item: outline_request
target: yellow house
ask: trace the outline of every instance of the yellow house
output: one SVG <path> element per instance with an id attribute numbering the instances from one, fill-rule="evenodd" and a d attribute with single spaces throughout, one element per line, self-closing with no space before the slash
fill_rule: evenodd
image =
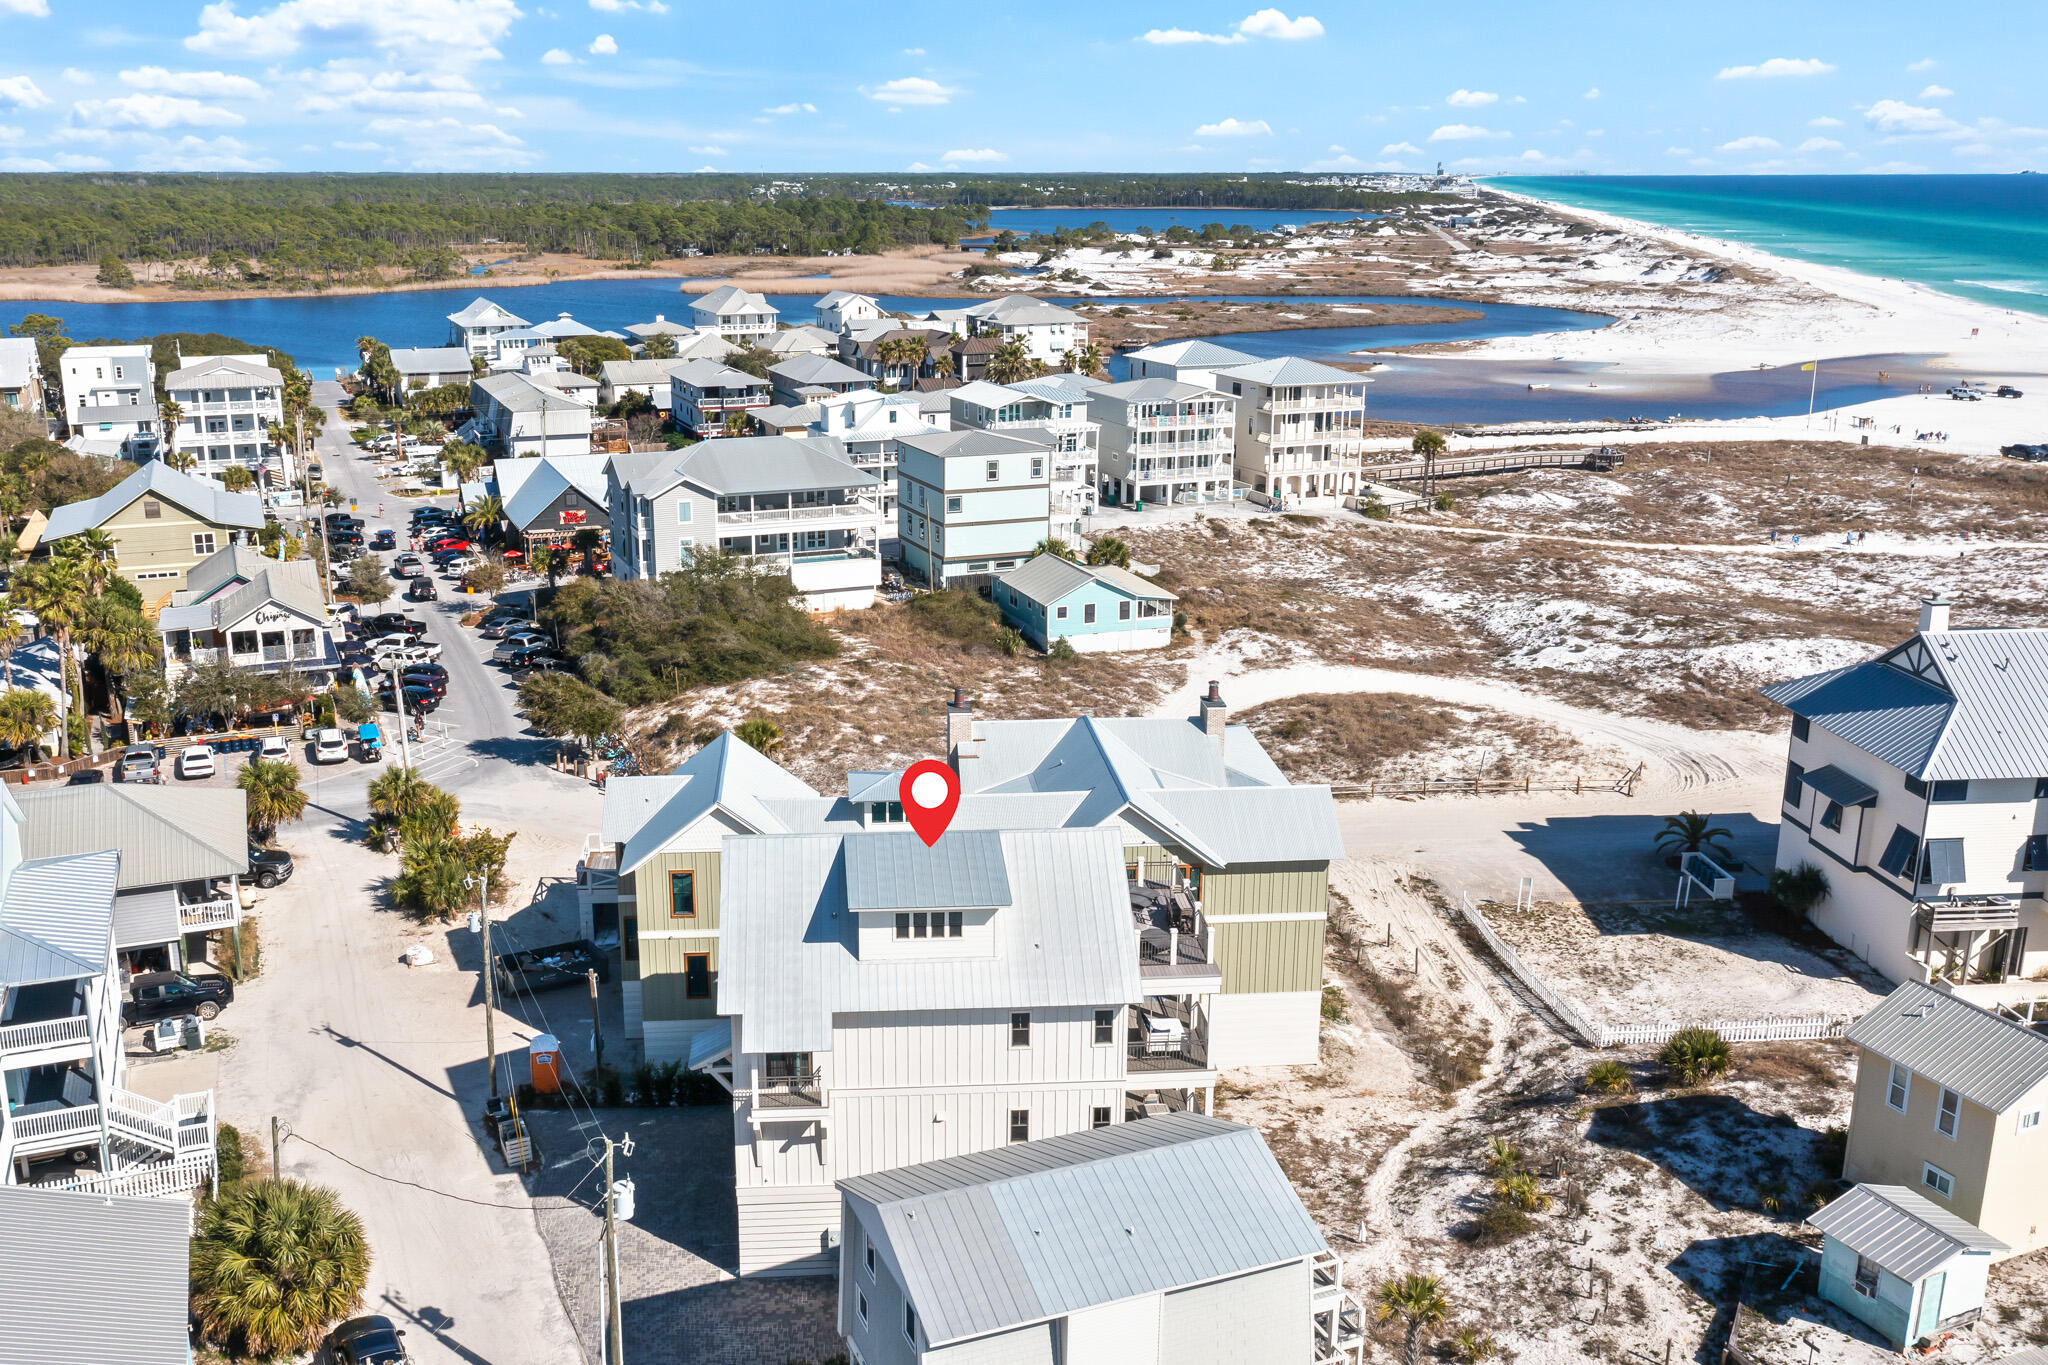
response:
<path id="1" fill-rule="evenodd" d="M 1858 1049 L 1858 1074 L 1844 1174 L 1851 1181 L 1908 1188 L 2005 1243 L 2013 1256 L 2048 1246 L 2048 1129 L 2043 1128 L 2043 1111 L 2048 1108 L 2048 1036 L 1930 986 L 1909 981 L 1849 1029 L 1848 1041 Z"/>
<path id="2" fill-rule="evenodd" d="M 58 507 L 51 513 L 38 547 L 46 550 L 61 541 L 93 529 L 103 530 L 116 541 L 118 571 L 141 590 L 146 602 L 187 587 L 188 571 L 229 544 L 249 543 L 266 521 L 259 495 L 228 493 L 211 481 L 180 472 L 162 461 L 152 460 L 100 497 Z"/>

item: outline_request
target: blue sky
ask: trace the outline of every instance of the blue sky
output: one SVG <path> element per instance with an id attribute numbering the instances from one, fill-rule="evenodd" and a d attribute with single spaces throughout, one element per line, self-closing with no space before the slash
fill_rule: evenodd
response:
<path id="1" fill-rule="evenodd" d="M 2048 165 L 2048 113 L 2039 96 L 2048 5 L 2000 0 L 1959 13 L 1924 4 L 1725 0 L 1710 7 L 1556 0 L 1400 6 L 1307 0 L 1287 10 L 1217 3 L 711 3 L 677 0 L 0 0 L 0 169 L 856 170 L 1348 170 L 1452 168 L 1477 172 L 2004 171 Z"/>

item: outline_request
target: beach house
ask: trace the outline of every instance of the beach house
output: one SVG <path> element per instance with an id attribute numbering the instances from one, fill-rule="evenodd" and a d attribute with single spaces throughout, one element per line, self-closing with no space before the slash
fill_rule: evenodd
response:
<path id="1" fill-rule="evenodd" d="M 1905 641 L 1865 662 L 1772 684 L 1761 694 L 1790 712 L 1791 726 L 1776 860 L 1778 868 L 1818 867 L 1827 878 L 1827 894 L 1813 910 L 1814 924 L 1892 980 L 1946 980 L 1980 1002 L 2031 999 L 2047 992 L 2030 979 L 2048 966 L 2048 676 L 2048 628 L 1955 627 L 1948 601 L 1932 598 L 1922 602 L 1917 629 Z"/>
<path id="2" fill-rule="evenodd" d="M 612 456 L 591 454 L 497 461 L 492 467 L 493 480 L 506 523 L 527 555 L 542 547 L 567 548 L 581 531 L 595 532 L 604 543 L 610 527 L 608 473 Z"/>
<path id="3" fill-rule="evenodd" d="M 58 362 L 67 433 L 85 449 L 143 460 L 151 458 L 160 450 L 155 366 L 149 344 L 74 347 L 64 350 Z"/>
<path id="4" fill-rule="evenodd" d="M 794 356 L 770 368 L 769 373 L 774 401 L 783 404 L 803 403 L 873 387 L 874 381 L 870 376 L 829 356 L 807 353 Z"/>
<path id="5" fill-rule="evenodd" d="M 204 560 L 232 544 L 249 544 L 266 521 L 260 496 L 224 492 L 218 483 L 178 471 L 162 460 L 150 460 L 104 495 L 55 508 L 42 530 L 36 551 L 43 554 L 68 538 L 93 529 L 104 530 L 117 545 L 116 571 L 141 590 L 147 603 L 187 586 L 187 574 Z"/>
<path id="6" fill-rule="evenodd" d="M 44 412 L 46 405 L 39 349 L 35 339 L 27 337 L 0 338 L 0 406 L 17 411 L 38 414 Z"/>
<path id="7" fill-rule="evenodd" d="M 1904 1186 L 1860 1184 L 1811 1215 L 1806 1222 L 1824 1233 L 1818 1280 L 1819 1296 L 1876 1329 L 1898 1350 L 1976 1321 L 1982 1315 L 1991 1264 L 2010 1249 L 1997 1239 Z"/>
<path id="8" fill-rule="evenodd" d="M 190 1365 L 190 1231 L 193 1209 L 186 1201 L 0 1186 L 0 1262 L 9 1268 L 0 1304 L 8 1355 L 38 1365 Z"/>
<path id="9" fill-rule="evenodd" d="M 992 597 L 1007 624 L 1018 630 L 1028 642 L 1043 650 L 1064 639 L 1077 653 L 1112 652 L 1165 647 L 1171 641 L 1175 595 L 1122 568 L 1085 565 L 1050 553 L 1042 553 L 996 578 Z"/>
<path id="10" fill-rule="evenodd" d="M 1070 309 L 1026 295 L 1007 295 L 1002 298 L 976 303 L 963 308 L 934 310 L 925 317 L 962 337 L 987 337 L 999 342 L 1011 340 L 1019 341 L 1030 358 L 1048 366 L 1060 365 L 1067 352 L 1087 345 L 1087 323 Z"/>
<path id="11" fill-rule="evenodd" d="M 666 411 L 671 398 L 671 380 L 674 369 L 685 362 L 678 359 L 633 359 L 635 360 L 601 362 L 596 400 L 600 405 L 611 407 L 635 393 L 647 398 L 655 408 Z"/>
<path id="12" fill-rule="evenodd" d="M 902 437 L 898 442 L 898 550 L 907 573 L 935 588 L 1012 569 L 1030 557 L 1051 533 L 1051 446 L 1043 436 L 1031 437 L 1021 432 L 968 429 Z"/>
<path id="13" fill-rule="evenodd" d="M 744 341 L 766 337 L 777 330 L 779 311 L 762 296 L 732 285 L 724 285 L 695 299 L 689 306 L 697 330 L 715 332 L 732 341 Z"/>
<path id="14" fill-rule="evenodd" d="M 710 359 L 696 359 L 680 363 L 671 369 L 668 408 L 675 427 L 705 440 L 736 434 L 725 429 L 728 419 L 768 406 L 772 403 L 770 382 Z"/>
<path id="15" fill-rule="evenodd" d="M 1216 371 L 1211 383 L 1234 399 L 1234 463 L 1237 479 L 1256 498 L 1298 506 L 1334 506 L 1365 491 L 1363 428 L 1367 377 L 1297 357 L 1280 357 Z"/>
<path id="16" fill-rule="evenodd" d="M 472 417 L 458 432 L 458 436 L 484 446 L 495 458 L 512 459 L 553 455 L 589 455 L 594 418 L 591 403 L 565 393 L 532 375 L 507 371 L 473 379 L 470 386 Z"/>
<path id="17" fill-rule="evenodd" d="M 283 375 L 261 355 L 229 355 L 182 358 L 180 367 L 165 378 L 165 390 L 183 411 L 179 424 L 160 433 L 169 448 L 194 456 L 196 472 L 218 477 L 231 463 L 255 472 L 267 469 L 270 478 L 286 486 L 298 481 L 289 446 L 278 446 L 270 434 L 283 423 Z"/>
<path id="18" fill-rule="evenodd" d="M 402 389 L 407 393 L 452 384 L 468 384 L 474 375 L 471 353 L 466 347 L 450 346 L 390 350 L 391 363 L 399 375 Z"/>
<path id="19" fill-rule="evenodd" d="M 164 651 L 166 679 L 175 683 L 196 666 L 224 663 L 256 672 L 302 672 L 321 685 L 341 670 L 339 629 L 331 617 L 315 563 L 309 559 L 279 562 L 246 545 L 226 545 L 189 571 L 185 588 L 175 592 L 154 623 Z"/>
<path id="20" fill-rule="evenodd" d="M 868 1365 L 964 1361 L 1039 1361 L 1086 1365 L 1359 1365 L 1364 1341 L 1363 1308 L 1342 1286 L 1342 1268 L 1256 1129 L 1199 1115 L 1177 1113 L 839 1180 L 843 1232 L 838 1250 L 838 1324 L 852 1357 Z"/>
<path id="21" fill-rule="evenodd" d="M 1857 1071 L 1844 1173 L 1846 1179 L 1907 1188 L 2005 1244 L 1994 1256 L 2021 1255 L 2048 1245 L 2048 1127 L 2042 1123 L 2048 1104 L 2048 1036 L 1941 989 L 1907 981 L 1851 1027 L 1846 1039 L 1856 1049 Z"/>
<path id="22" fill-rule="evenodd" d="M 870 296 L 844 291 L 834 290 L 820 297 L 813 307 L 817 326 L 836 334 L 844 332 L 855 322 L 882 318 L 884 311 L 879 302 Z"/>
<path id="23" fill-rule="evenodd" d="M 1218 389 L 1216 378 L 1219 371 L 1256 363 L 1257 357 L 1205 339 L 1186 339 L 1151 346 L 1127 353 L 1128 379 L 1161 378 Z"/>
<path id="24" fill-rule="evenodd" d="M 1089 399 L 1105 382 L 1074 374 L 1056 374 L 1000 386 L 977 380 L 946 391 L 952 428 L 1020 432 L 1045 443 L 1051 456 L 1050 494 L 1053 536 L 1072 542 L 1080 536 L 1081 520 L 1096 508 L 1098 497 L 1097 473 L 1100 426 L 1090 416 Z"/>
<path id="25" fill-rule="evenodd" d="M 1089 396 L 1089 415 L 1100 426 L 1099 470 L 1104 499 L 1116 505 L 1228 503 L 1234 495 L 1235 399 L 1200 385 L 1170 379 L 1144 379 L 1100 386 Z"/>
<path id="26" fill-rule="evenodd" d="M 503 334 L 527 328 L 530 323 L 485 298 L 479 297 L 460 311 L 446 316 L 449 324 L 448 346 L 463 348 L 468 354 L 489 356 L 495 349 L 496 339 Z"/>

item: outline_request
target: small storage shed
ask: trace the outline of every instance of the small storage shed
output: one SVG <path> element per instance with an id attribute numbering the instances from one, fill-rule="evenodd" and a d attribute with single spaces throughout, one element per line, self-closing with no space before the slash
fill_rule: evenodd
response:
<path id="1" fill-rule="evenodd" d="M 1941 1331 L 1974 1322 L 1982 1312 L 1992 1260 L 2011 1250 L 2004 1243 L 1904 1186 L 1860 1184 L 1806 1220 L 1824 1233 L 1819 1295 L 1874 1328 L 1901 1351 Z"/>

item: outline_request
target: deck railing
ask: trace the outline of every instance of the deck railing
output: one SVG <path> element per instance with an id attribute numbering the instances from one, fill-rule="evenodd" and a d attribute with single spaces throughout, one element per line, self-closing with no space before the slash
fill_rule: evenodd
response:
<path id="1" fill-rule="evenodd" d="M 1209 1069 L 1206 1033 L 1190 1030 L 1177 1039 L 1169 1040 L 1150 1039 L 1134 1040 L 1127 1043 L 1128 1072 L 1132 1074 Z"/>
<path id="2" fill-rule="evenodd" d="M 181 928 L 193 932 L 232 926 L 239 921 L 239 909 L 232 896 L 222 896 L 203 901 L 178 904 Z"/>
<path id="3" fill-rule="evenodd" d="M 814 1109 L 823 1107 L 825 1091 L 821 1072 L 811 1071 L 789 1076 L 764 1079 L 757 1083 L 753 1093 L 754 1102 L 757 1108 L 787 1109 Z"/>
<path id="4" fill-rule="evenodd" d="M 23 1049 L 51 1047 L 70 1043 L 90 1041 L 90 1016 L 80 1014 L 53 1019 L 20 1023 L 0 1027 L 0 1053 Z"/>

